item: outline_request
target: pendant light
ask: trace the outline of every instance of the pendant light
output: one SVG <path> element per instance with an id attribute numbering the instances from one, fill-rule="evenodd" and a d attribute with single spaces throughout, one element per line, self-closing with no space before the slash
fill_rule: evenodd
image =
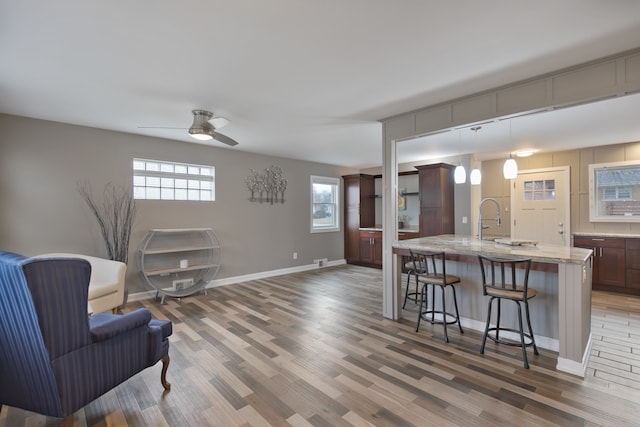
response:
<path id="1" fill-rule="evenodd" d="M 472 170 L 470 174 L 470 181 L 471 185 L 480 185 L 481 183 L 481 172 L 477 165 L 477 156 L 474 155 L 474 166 L 475 166 Z M 477 140 L 477 133 L 481 128 L 481 126 L 475 126 L 477 127 L 472 127 L 471 130 L 475 131 L 476 136 L 475 137 L 475 144 L 476 148 L 478 147 Z"/>
<path id="2" fill-rule="evenodd" d="M 455 169 L 454 174 L 454 180 L 456 184 L 462 184 L 466 182 L 466 171 L 464 167 L 461 163 L 461 153 L 459 150 L 459 160 L 458 165 Z M 459 148 L 460 150 L 461 141 L 460 143 L 461 137 L 461 133 L 459 129 Z"/>
<path id="3" fill-rule="evenodd" d="M 505 179 L 515 179 L 518 174 L 518 167 L 516 161 L 512 157 L 511 152 L 509 155 L 509 159 L 506 160 L 503 167 L 503 174 Z M 510 123 L 510 134 L 509 143 L 512 144 L 512 135 L 511 120 Z"/>
<path id="4" fill-rule="evenodd" d="M 514 179 L 517 177 L 518 173 L 518 167 L 516 161 L 512 157 L 510 152 L 509 158 L 505 162 L 503 168 L 503 174 L 505 179 Z"/>

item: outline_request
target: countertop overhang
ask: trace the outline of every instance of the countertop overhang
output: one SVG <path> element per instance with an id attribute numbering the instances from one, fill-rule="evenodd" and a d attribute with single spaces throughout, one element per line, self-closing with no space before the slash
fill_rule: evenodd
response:
<path id="1" fill-rule="evenodd" d="M 534 261 L 543 263 L 584 264 L 591 256 L 592 250 L 568 246 L 552 245 L 546 244 L 514 246 L 499 243 L 487 240 L 478 240 L 475 236 L 461 235 L 439 235 L 398 241 L 394 242 L 393 247 L 395 253 L 407 252 L 411 249 L 419 249 L 439 251 L 443 251 L 448 254 L 469 255 L 476 256 L 480 254 L 510 258 L 530 258 Z"/>

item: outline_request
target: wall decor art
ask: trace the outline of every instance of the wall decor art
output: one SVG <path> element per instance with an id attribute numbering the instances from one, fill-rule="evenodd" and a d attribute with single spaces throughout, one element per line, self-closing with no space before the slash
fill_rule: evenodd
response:
<path id="1" fill-rule="evenodd" d="M 246 176 L 245 182 L 251 194 L 249 200 L 253 202 L 268 203 L 272 204 L 285 202 L 284 195 L 287 185 L 287 180 L 283 178 L 283 171 L 281 167 L 272 165 L 264 170 L 264 173 L 260 173 L 251 167 L 252 175 Z"/>

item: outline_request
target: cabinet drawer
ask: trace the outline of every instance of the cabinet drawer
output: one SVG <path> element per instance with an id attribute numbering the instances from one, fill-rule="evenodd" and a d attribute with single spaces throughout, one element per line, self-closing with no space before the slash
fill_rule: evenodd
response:
<path id="1" fill-rule="evenodd" d="M 616 248 L 620 248 L 624 249 L 626 246 L 625 239 L 616 237 L 595 237 L 576 236 L 574 239 L 574 246 L 584 247 L 591 248 L 595 247 Z"/>

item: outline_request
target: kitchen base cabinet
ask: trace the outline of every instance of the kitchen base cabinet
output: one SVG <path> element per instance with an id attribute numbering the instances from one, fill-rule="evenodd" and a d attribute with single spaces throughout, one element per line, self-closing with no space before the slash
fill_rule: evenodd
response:
<path id="1" fill-rule="evenodd" d="M 382 232 L 380 231 L 360 230 L 360 256 L 359 261 L 353 263 L 357 264 L 379 268 L 382 268 Z"/>
<path id="2" fill-rule="evenodd" d="M 634 294 L 640 295 L 640 239 L 626 239 L 626 288 L 634 291 Z"/>
<path id="3" fill-rule="evenodd" d="M 593 250 L 592 281 L 592 289 L 597 290 L 636 295 L 640 295 L 640 239 L 636 238 L 589 236 L 574 236 L 574 246 Z"/>

